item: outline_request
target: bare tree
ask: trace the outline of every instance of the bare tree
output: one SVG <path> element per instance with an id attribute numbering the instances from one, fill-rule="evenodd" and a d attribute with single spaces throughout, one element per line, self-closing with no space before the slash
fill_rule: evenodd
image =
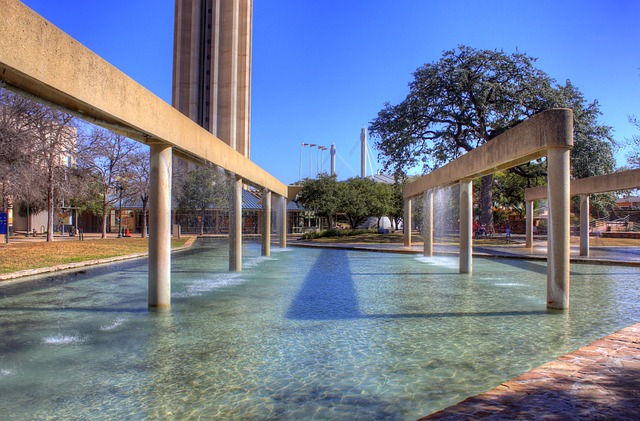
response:
<path id="1" fill-rule="evenodd" d="M 148 148 L 138 144 L 132 152 L 127 160 L 127 191 L 131 193 L 130 197 L 135 200 L 140 199 L 142 206 L 142 216 L 141 237 L 146 239 L 147 223 L 147 212 L 150 196 L 149 187 L 150 165 L 150 153 Z"/>
<path id="2" fill-rule="evenodd" d="M 185 181 L 175 195 L 178 202 L 178 208 L 182 211 L 196 211 L 198 215 L 198 223 L 200 235 L 204 234 L 205 219 L 207 211 L 213 206 L 223 207 L 228 205 L 229 191 L 229 180 L 224 171 L 213 165 L 204 164 L 189 172 Z"/>
<path id="3" fill-rule="evenodd" d="M 32 103 L 24 98 L 0 88 L 0 182 L 2 186 L 2 210 L 7 211 L 19 200 L 17 187 L 21 186 L 21 179 L 24 167 L 29 166 L 29 153 L 32 149 L 34 135 L 30 128 L 30 111 L 32 107 Z"/>
<path id="4" fill-rule="evenodd" d="M 62 189 L 67 169 L 74 164 L 76 151 L 76 129 L 74 125 L 74 116 L 39 105 L 37 105 L 38 114 L 33 121 L 33 129 L 37 138 L 34 144 L 34 171 L 43 170 L 45 174 L 47 221 L 47 241 L 54 241 L 54 218 L 56 207 L 56 189 Z"/>
<path id="5" fill-rule="evenodd" d="M 3 184 L 3 191 L 27 209 L 28 225 L 31 211 L 42 210 L 43 195 L 46 199 L 47 223 L 47 241 L 52 241 L 54 230 L 53 223 L 56 207 L 55 193 L 64 177 L 64 169 L 73 163 L 75 150 L 75 129 L 72 124 L 74 120 L 71 115 L 54 110 L 10 92 L 3 90 L 0 94 L 0 106 L 3 110 L 0 114 L 1 134 L 0 151 L 2 167 L 0 174 Z"/>
<path id="6" fill-rule="evenodd" d="M 82 146 L 79 150 L 78 164 L 89 172 L 93 180 L 93 184 L 100 200 L 99 215 L 102 219 L 102 239 L 107 237 L 107 217 L 110 210 L 115 204 L 125 188 L 127 180 L 127 166 L 130 156 L 136 148 L 136 143 L 124 137 L 101 128 L 95 127 L 90 134 L 82 138 Z"/>

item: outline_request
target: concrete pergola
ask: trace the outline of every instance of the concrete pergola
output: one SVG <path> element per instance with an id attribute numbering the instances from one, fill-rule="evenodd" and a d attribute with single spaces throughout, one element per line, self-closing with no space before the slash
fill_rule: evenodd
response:
<path id="1" fill-rule="evenodd" d="M 242 185 L 246 183 L 263 189 L 264 225 L 262 254 L 270 254 L 271 194 L 277 195 L 277 227 L 280 247 L 286 247 L 286 209 L 288 187 L 254 163 L 124 74 L 17 0 L 0 0 L 0 84 L 4 87 L 75 115 L 83 119 L 150 146 L 150 212 L 149 243 L 149 306 L 163 308 L 170 307 L 171 281 L 170 266 L 171 236 L 170 232 L 172 155 L 175 154 L 197 162 L 209 161 L 234 174 L 229 237 L 230 246 L 229 267 L 231 271 L 240 271 L 242 267 Z"/>
<path id="2" fill-rule="evenodd" d="M 473 216 L 472 179 L 504 170 L 546 156 L 548 169 L 547 196 L 549 200 L 549 235 L 547 275 L 547 308 L 552 309 L 569 309 L 570 265 L 570 227 L 569 214 L 570 150 L 573 145 L 573 114 L 571 109 L 550 109 L 534 116 L 490 141 L 442 167 L 406 185 L 404 191 L 404 244 L 411 247 L 411 212 L 412 198 L 422 195 L 424 208 L 424 256 L 433 256 L 433 191 L 438 188 L 460 184 L 460 236 L 459 273 L 472 273 L 472 228 Z"/>
<path id="3" fill-rule="evenodd" d="M 640 169 L 636 169 L 610 174 L 580 179 L 571 180 L 570 185 L 570 196 L 580 196 L 580 256 L 589 256 L 589 220 L 590 194 L 632 189 L 640 187 Z M 547 200 L 548 190 L 546 186 L 540 186 L 525 189 L 526 217 L 526 248 L 533 248 L 533 202 L 536 200 Z"/>

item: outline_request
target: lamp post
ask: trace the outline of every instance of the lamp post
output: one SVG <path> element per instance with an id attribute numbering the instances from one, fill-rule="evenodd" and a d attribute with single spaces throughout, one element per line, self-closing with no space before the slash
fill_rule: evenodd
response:
<path id="1" fill-rule="evenodd" d="M 319 157 L 318 155 L 319 162 L 317 170 L 317 176 L 321 174 L 322 174 L 323 161 L 322 158 L 322 152 L 323 152 L 329 148 L 322 146 L 318 146 L 319 152 Z"/>
<path id="2" fill-rule="evenodd" d="M 303 147 L 308 146 L 308 144 L 303 142 L 301 144 L 300 154 L 299 173 L 299 181 L 303 180 L 302 179 L 302 157 Z"/>
<path id="3" fill-rule="evenodd" d="M 118 183 L 117 187 L 119 191 L 119 207 L 118 228 L 118 233 L 117 238 L 122 238 L 122 193 L 123 187 L 121 183 Z"/>
<path id="4" fill-rule="evenodd" d="M 312 148 L 318 145 L 314 144 L 309 144 L 310 149 L 309 158 L 309 176 L 310 180 L 312 176 Z"/>

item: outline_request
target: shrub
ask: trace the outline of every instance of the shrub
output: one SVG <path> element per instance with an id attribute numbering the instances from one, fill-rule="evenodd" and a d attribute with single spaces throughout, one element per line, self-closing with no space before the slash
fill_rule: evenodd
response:
<path id="1" fill-rule="evenodd" d="M 307 240 L 328 237 L 333 237 L 350 236 L 368 233 L 373 233 L 377 231 L 373 230 L 361 229 L 348 230 L 331 229 L 327 230 L 315 231 L 303 234 L 302 239 Z"/>

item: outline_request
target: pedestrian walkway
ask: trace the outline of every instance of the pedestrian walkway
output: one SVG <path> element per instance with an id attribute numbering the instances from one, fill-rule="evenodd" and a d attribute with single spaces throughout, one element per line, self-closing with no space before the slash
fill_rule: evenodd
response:
<path id="1" fill-rule="evenodd" d="M 640 323 L 637 323 L 512 379 L 493 389 L 423 418 L 421 420 L 556 420 L 640 420 Z"/>

